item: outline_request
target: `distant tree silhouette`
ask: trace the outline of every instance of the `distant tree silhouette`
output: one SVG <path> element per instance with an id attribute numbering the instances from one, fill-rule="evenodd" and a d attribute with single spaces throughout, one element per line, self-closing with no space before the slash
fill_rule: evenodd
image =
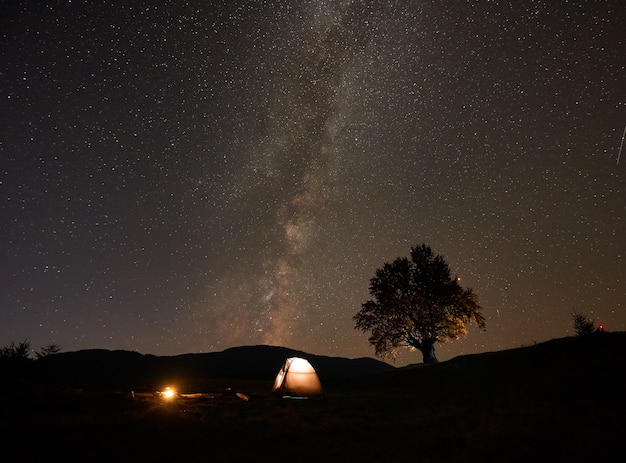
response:
<path id="1" fill-rule="evenodd" d="M 410 249 L 410 258 L 398 258 L 391 263 L 385 263 L 370 281 L 369 293 L 372 298 L 363 304 L 360 311 L 354 316 L 356 329 L 371 333 L 369 341 L 375 348 L 376 355 L 383 357 L 389 356 L 396 357 L 398 348 L 404 347 L 417 349 L 421 351 L 424 363 L 436 363 L 435 344 L 454 340 L 467 333 L 467 324 L 474 323 L 481 329 L 485 329 L 485 320 L 475 292 L 471 289 L 463 289 L 456 278 L 451 278 L 449 267 L 442 256 L 434 254 L 429 246 L 422 245 Z"/>
<path id="2" fill-rule="evenodd" d="M 596 330 L 594 322 L 583 314 L 574 312 L 572 316 L 574 327 L 575 332 L 577 336 L 584 336 L 589 335 L 595 332 Z"/>
<path id="3" fill-rule="evenodd" d="M 47 346 L 40 349 L 40 350 L 35 353 L 37 359 L 38 359 L 60 352 L 61 348 L 59 345 L 53 343 Z"/>
<path id="4" fill-rule="evenodd" d="M 26 340 L 18 344 L 12 342 L 8 345 L 0 348 L 0 372 L 4 375 L 20 375 L 26 370 L 33 361 L 30 357 L 31 350 L 30 347 L 30 341 Z"/>
<path id="5" fill-rule="evenodd" d="M 30 341 L 26 340 L 18 344 L 12 342 L 7 346 L 0 348 L 0 358 L 5 359 L 19 359 L 26 360 L 30 359 Z"/>

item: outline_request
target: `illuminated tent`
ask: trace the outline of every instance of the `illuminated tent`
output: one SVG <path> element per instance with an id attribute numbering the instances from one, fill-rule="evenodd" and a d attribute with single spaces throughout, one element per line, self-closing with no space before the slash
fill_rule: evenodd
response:
<path id="1" fill-rule="evenodd" d="M 322 395 L 322 385 L 316 372 L 312 366 L 307 360 L 297 357 L 293 357 L 287 359 L 278 373 L 274 382 L 273 391 L 279 394 L 283 397 L 289 397 L 302 398 Z"/>

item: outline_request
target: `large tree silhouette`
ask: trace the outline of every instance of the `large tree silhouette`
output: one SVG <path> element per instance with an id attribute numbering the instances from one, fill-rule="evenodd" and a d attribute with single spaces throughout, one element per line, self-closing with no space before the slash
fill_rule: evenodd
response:
<path id="1" fill-rule="evenodd" d="M 454 340 L 467 333 L 467 325 L 472 322 L 484 330 L 485 320 L 475 292 L 471 289 L 463 289 L 456 278 L 451 278 L 449 267 L 442 256 L 434 254 L 429 246 L 422 245 L 410 249 L 410 258 L 398 258 L 391 263 L 385 263 L 370 281 L 369 293 L 372 298 L 361 305 L 361 309 L 354 317 L 356 329 L 371 333 L 369 341 L 375 348 L 376 355 L 383 357 L 389 356 L 396 357 L 398 348 L 404 347 L 417 349 L 422 352 L 424 364 L 437 362 L 435 354 L 435 344 Z"/>

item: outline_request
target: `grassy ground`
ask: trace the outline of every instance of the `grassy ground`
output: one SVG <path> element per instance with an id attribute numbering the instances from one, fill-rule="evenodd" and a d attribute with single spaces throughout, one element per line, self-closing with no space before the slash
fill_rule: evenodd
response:
<path id="1" fill-rule="evenodd" d="M 19 462 L 48 461 L 80 462 L 198 461 L 227 462 L 337 461 L 504 462 L 553 461 L 617 461 L 621 456 L 626 427 L 626 381 L 622 379 L 626 364 L 626 333 L 612 333 L 596 339 L 565 339 L 511 351 L 463 357 L 432 366 L 420 366 L 369 377 L 324 381 L 326 395 L 322 400 L 281 400 L 270 395 L 271 382 L 207 381 L 193 385 L 207 391 L 222 392 L 227 385 L 250 396 L 248 401 L 221 396 L 179 399 L 168 404 L 139 393 L 133 401 L 111 396 L 40 390 L 2 400 L 3 461 Z"/>

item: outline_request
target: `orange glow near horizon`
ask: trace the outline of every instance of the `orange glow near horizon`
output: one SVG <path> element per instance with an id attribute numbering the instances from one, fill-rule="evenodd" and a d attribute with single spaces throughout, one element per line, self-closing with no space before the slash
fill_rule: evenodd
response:
<path id="1" fill-rule="evenodd" d="M 171 400 L 176 397 L 176 391 L 172 388 L 168 386 L 162 391 L 161 392 L 160 396 L 166 400 Z"/>

